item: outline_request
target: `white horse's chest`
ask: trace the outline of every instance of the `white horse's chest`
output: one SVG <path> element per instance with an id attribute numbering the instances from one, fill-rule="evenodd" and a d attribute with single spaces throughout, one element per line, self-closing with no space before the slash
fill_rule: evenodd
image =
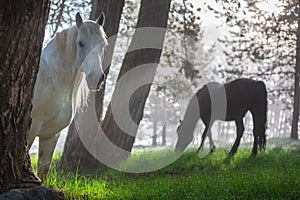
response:
<path id="1" fill-rule="evenodd" d="M 63 129 L 67 126 L 68 126 L 71 120 L 72 116 L 72 109 L 68 108 L 62 108 L 59 112 L 55 113 L 54 117 L 50 118 L 46 121 L 43 123 L 41 133 L 40 131 L 39 136 L 51 136 L 51 134 L 60 132 Z"/>
<path id="2" fill-rule="evenodd" d="M 58 133 L 70 123 L 72 116 L 72 90 L 70 89 L 62 88 L 59 83 L 59 81 L 54 81 L 51 79 L 45 79 L 44 75 L 42 70 L 40 70 L 38 76 L 34 91 L 32 117 L 33 123 L 36 119 L 36 122 L 31 126 L 38 126 L 36 127 L 31 127 L 32 129 L 41 130 L 37 135 L 45 137 L 50 137 L 54 134 Z"/>

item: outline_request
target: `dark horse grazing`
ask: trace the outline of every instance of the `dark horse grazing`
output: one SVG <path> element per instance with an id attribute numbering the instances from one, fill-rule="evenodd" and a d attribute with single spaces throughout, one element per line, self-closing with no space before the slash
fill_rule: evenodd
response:
<path id="1" fill-rule="evenodd" d="M 254 134 L 254 142 L 252 151 L 252 155 L 256 155 L 258 146 L 260 150 L 265 149 L 266 145 L 266 137 L 265 133 L 267 117 L 267 93 L 265 85 L 262 81 L 256 81 L 244 78 L 242 79 L 237 79 L 226 84 L 210 83 L 206 85 L 197 92 L 190 101 L 180 126 L 178 129 L 178 138 L 176 146 L 176 151 L 184 151 L 193 138 L 193 132 L 197 122 L 200 117 L 205 125 L 205 129 L 202 136 L 201 144 L 198 150 L 199 150 L 203 147 L 204 141 L 207 135 L 211 136 L 211 128 L 215 120 L 231 121 L 235 121 L 237 129 L 237 136 L 229 155 L 234 155 L 236 152 L 243 134 L 244 130 L 243 118 L 248 111 L 250 111 L 252 115 L 254 123 L 253 136 Z"/>

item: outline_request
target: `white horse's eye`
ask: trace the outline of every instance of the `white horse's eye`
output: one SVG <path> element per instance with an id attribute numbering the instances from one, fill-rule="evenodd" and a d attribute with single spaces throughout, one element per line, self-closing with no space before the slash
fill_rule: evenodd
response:
<path id="1" fill-rule="evenodd" d="M 83 47 L 84 46 L 83 42 L 79 41 L 78 43 L 79 47 Z"/>

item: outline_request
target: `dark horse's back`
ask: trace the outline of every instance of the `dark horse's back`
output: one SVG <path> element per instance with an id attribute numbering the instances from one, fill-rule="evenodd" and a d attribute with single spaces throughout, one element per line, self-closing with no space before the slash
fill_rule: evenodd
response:
<path id="1" fill-rule="evenodd" d="M 248 110 L 253 114 L 258 111 L 262 113 L 266 113 L 267 105 L 267 93 L 265 85 L 262 81 L 258 81 L 242 78 L 244 79 L 237 79 L 231 82 L 224 84 L 226 92 L 227 102 L 227 107 L 226 120 L 235 120 L 237 117 L 244 116 Z"/>

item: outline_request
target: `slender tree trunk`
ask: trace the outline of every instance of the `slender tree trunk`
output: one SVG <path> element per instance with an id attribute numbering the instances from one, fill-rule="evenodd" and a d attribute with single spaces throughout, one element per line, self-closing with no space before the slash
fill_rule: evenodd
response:
<path id="1" fill-rule="evenodd" d="M 162 135 L 162 146 L 165 146 L 166 144 L 166 135 L 167 123 L 165 123 L 163 124 Z"/>
<path id="2" fill-rule="evenodd" d="M 113 95 L 104 119 L 101 125 L 105 135 L 115 146 L 127 152 L 131 152 L 134 143 L 138 125 L 143 117 L 143 112 L 146 100 L 147 100 L 151 85 L 152 84 L 146 84 L 136 89 L 135 91 L 130 97 L 129 105 L 123 105 L 122 102 L 127 94 L 134 86 L 136 80 L 140 81 L 144 81 L 146 75 L 148 83 L 152 83 L 161 54 L 164 38 L 164 30 L 162 34 L 154 36 L 150 33 L 154 30 L 150 28 L 148 32 L 145 32 L 141 35 L 139 28 L 156 27 L 166 28 L 170 6 L 170 0 L 160 1 L 162 0 L 142 0 L 137 23 L 137 29 L 134 34 L 129 49 L 130 51 L 126 53 L 117 81 L 125 80 L 123 84 L 119 84 Z M 153 40 L 154 38 L 155 42 L 161 46 L 161 49 L 157 48 L 148 48 L 146 47 L 136 48 L 143 44 Z M 126 111 L 129 107 L 130 116 L 126 116 Z M 118 155 L 113 152 L 107 152 L 114 156 L 118 157 Z M 136 75 L 131 77 L 129 71 Z M 124 76 L 130 77 L 132 79 L 124 79 Z M 114 119 L 120 119 L 123 121 L 117 121 Z M 121 123 L 125 127 L 119 127 Z M 112 105 L 113 101 L 118 102 Z M 134 123 L 130 122 L 130 118 Z"/>
<path id="3" fill-rule="evenodd" d="M 163 122 L 162 133 L 162 146 L 165 146 L 166 144 L 166 139 L 167 135 L 166 137 L 167 125 L 167 121 L 165 122 Z M 163 98 L 163 108 L 167 108 L 167 103 L 165 98 Z"/>
<path id="4" fill-rule="evenodd" d="M 286 122 L 286 118 L 287 114 L 285 110 L 283 113 L 281 127 L 280 126 L 281 134 L 286 134 L 287 132 L 285 130 Z"/>
<path id="5" fill-rule="evenodd" d="M 153 131 L 152 142 L 152 146 L 156 146 L 157 144 L 157 121 L 158 120 L 154 119 L 153 124 Z"/>
<path id="6" fill-rule="evenodd" d="M 33 1 L 25 0 L 21 1 L 17 0 L 4 0 L 0 2 L 0 61 L 1 65 L 0 72 L 0 102 L 1 106 L 0 111 L 0 194 L 14 188 L 29 188 L 41 185 L 41 181 L 33 172 L 30 160 L 27 144 L 27 134 L 31 122 L 30 115 L 32 104 L 33 89 L 37 74 L 44 35 L 45 26 L 47 21 L 50 1 L 46 0 Z"/>
<path id="7" fill-rule="evenodd" d="M 61 161 L 58 168 L 67 168 L 72 171 L 76 171 L 78 169 L 83 170 L 87 170 L 91 172 L 95 172 L 101 167 L 101 163 L 96 159 L 92 156 L 83 144 L 78 134 L 74 121 L 70 124 Z M 105 1 L 93 0 L 92 3 L 92 9 L 90 18 L 94 20 L 99 16 L 101 12 L 105 13 L 106 18 L 104 26 L 104 29 L 107 35 L 109 44 L 108 45 L 104 55 L 103 68 L 106 75 L 109 73 L 109 69 L 115 45 L 116 39 L 116 34 L 118 33 L 119 25 L 124 4 L 124 0 Z M 96 111 L 99 121 L 102 117 L 103 103 L 105 87 L 105 81 L 102 85 L 101 91 L 97 92 L 95 97 L 96 101 L 95 106 Z"/>
<path id="8" fill-rule="evenodd" d="M 299 4 L 298 7 L 298 24 L 297 35 L 296 54 L 296 61 L 295 72 L 294 93 L 294 97 L 293 112 L 292 127 L 291 134 L 291 138 L 296 139 L 298 139 L 298 131 L 299 113 L 300 95 L 299 76 L 300 78 L 300 19 Z"/>

